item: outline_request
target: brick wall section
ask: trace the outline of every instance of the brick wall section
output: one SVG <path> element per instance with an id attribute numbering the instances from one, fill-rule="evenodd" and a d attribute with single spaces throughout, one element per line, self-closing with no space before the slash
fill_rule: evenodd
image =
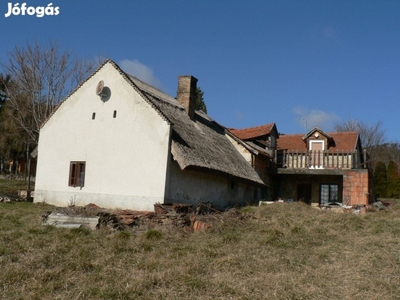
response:
<path id="1" fill-rule="evenodd" d="M 344 170 L 343 181 L 343 204 L 352 205 L 367 205 L 369 202 L 369 175 L 367 169 L 360 169 L 354 170 Z"/>

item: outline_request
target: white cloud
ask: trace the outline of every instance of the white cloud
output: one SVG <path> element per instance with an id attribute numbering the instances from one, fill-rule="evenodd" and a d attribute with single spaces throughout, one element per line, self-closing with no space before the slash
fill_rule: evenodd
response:
<path id="1" fill-rule="evenodd" d="M 140 62 L 136 59 L 133 60 L 125 59 L 121 61 L 120 60 L 119 65 L 123 71 L 138 78 L 139 79 L 155 87 L 160 89 L 161 87 L 161 82 L 154 76 L 153 71 L 153 70 Z"/>
<path id="2" fill-rule="evenodd" d="M 314 127 L 318 127 L 325 131 L 329 131 L 333 130 L 334 124 L 340 121 L 340 118 L 335 114 L 333 112 L 329 113 L 319 110 L 311 109 L 307 109 L 303 107 L 298 107 L 293 109 L 293 112 L 296 117 L 296 120 L 301 127 L 306 129 L 307 132 L 314 128 Z"/>

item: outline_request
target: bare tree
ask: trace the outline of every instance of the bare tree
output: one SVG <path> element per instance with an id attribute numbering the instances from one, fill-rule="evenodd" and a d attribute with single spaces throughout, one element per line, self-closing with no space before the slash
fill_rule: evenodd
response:
<path id="1" fill-rule="evenodd" d="M 375 147 L 384 143 L 385 143 L 385 131 L 382 127 L 382 123 L 383 122 L 379 121 L 374 124 L 370 125 L 360 121 L 354 119 L 350 119 L 342 124 L 335 124 L 335 130 L 339 132 L 349 132 L 354 131 L 359 133 L 361 141 L 363 147 L 369 149 L 367 148 Z"/>
<path id="2" fill-rule="evenodd" d="M 374 169 L 377 161 L 385 161 L 382 159 L 384 155 L 381 146 L 386 143 L 385 131 L 382 127 L 382 123 L 383 122 L 379 121 L 371 125 L 365 123 L 354 119 L 351 119 L 341 124 L 335 124 L 335 130 L 339 132 L 349 132 L 354 131 L 360 134 L 361 143 L 363 147 L 367 150 L 368 154 L 368 164 L 370 168 Z"/>
<path id="3" fill-rule="evenodd" d="M 72 55 L 70 51 L 61 52 L 55 42 L 50 42 L 47 47 L 41 47 L 37 42 L 31 43 L 27 43 L 26 47 L 15 47 L 8 55 L 8 61 L 1 64 L 5 73 L 10 76 L 11 82 L 5 83 L 5 91 L 7 95 L 9 104 L 14 110 L 13 115 L 19 125 L 28 135 L 31 142 L 38 143 L 39 130 L 44 120 L 48 117 L 59 102 L 71 92 L 78 84 L 82 82 L 95 67 L 95 63 L 87 60 L 81 60 Z"/>

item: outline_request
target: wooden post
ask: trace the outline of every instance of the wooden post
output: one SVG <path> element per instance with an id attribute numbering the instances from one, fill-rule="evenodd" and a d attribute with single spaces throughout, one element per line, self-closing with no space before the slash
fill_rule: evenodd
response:
<path id="1" fill-rule="evenodd" d="M 367 154 L 366 149 L 363 149 L 363 154 L 364 164 L 364 168 L 367 168 Z"/>
<path id="2" fill-rule="evenodd" d="M 329 152 L 330 151 L 326 150 L 325 151 L 327 162 L 326 166 L 327 164 L 327 168 L 329 168 L 329 161 L 330 155 L 329 157 Z"/>
<path id="3" fill-rule="evenodd" d="M 342 150 L 341 159 L 341 168 L 344 168 L 344 150 Z"/>
<path id="4" fill-rule="evenodd" d="M 27 167 L 27 176 L 28 174 L 27 183 L 27 201 L 30 201 L 31 195 L 31 190 L 30 192 L 31 186 L 31 158 L 29 152 L 29 144 L 27 141 L 27 159 L 26 163 Z"/>
<path id="5" fill-rule="evenodd" d="M 339 168 L 339 160 L 338 149 L 336 152 L 336 167 Z"/>
<path id="6" fill-rule="evenodd" d="M 286 161 L 286 150 L 283 150 L 283 156 L 282 167 L 285 167 Z"/>
<path id="7" fill-rule="evenodd" d="M 358 169 L 358 154 L 357 149 L 354 154 L 355 154 L 355 168 Z"/>

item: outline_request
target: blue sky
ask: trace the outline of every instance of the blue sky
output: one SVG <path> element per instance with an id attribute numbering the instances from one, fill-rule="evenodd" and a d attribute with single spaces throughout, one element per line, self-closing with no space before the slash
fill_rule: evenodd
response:
<path id="1" fill-rule="evenodd" d="M 354 1 L 348 0 L 282 1 L 168 0 L 118 0 L 52 0 L 45 1 L 26 1 L 28 7 L 46 6 L 50 3 L 59 8 L 58 16 L 5 16 L 8 10 L 8 4 L 24 3 L 13 1 L 1 1 L 0 6 L 0 21 L 3 37 L 0 47 L 0 60 L 4 61 L 14 46 L 23 46 L 35 40 L 44 45 L 51 40 L 57 42 L 62 49 L 68 49 L 81 57 L 94 58 L 99 56 L 112 59 L 126 71 L 156 86 L 172 96 L 176 95 L 178 75 L 192 75 L 199 79 L 198 84 L 204 92 L 209 115 L 227 127 L 242 128 L 275 122 L 281 133 L 303 133 L 317 125 L 325 131 L 332 131 L 334 123 L 354 118 L 371 125 L 381 120 L 388 141 L 400 141 L 399 121 L 400 79 L 400 1 Z"/>

